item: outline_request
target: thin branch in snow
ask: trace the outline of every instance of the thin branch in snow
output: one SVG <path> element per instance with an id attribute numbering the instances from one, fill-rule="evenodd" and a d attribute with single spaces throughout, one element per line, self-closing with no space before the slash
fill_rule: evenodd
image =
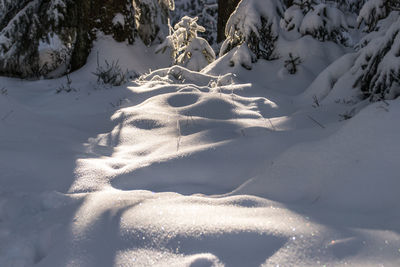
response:
<path id="1" fill-rule="evenodd" d="M 14 111 L 12 110 L 7 113 L 7 114 L 2 117 L 1 121 L 5 121 Z"/>
<path id="2" fill-rule="evenodd" d="M 307 115 L 307 117 L 318 125 L 322 128 L 325 129 L 325 126 L 323 125 L 313 118 L 311 116 Z"/>
<path id="3" fill-rule="evenodd" d="M 179 116 L 178 112 L 176 111 L 177 118 L 176 120 L 177 136 L 177 152 L 179 151 L 181 138 L 181 129 L 180 125 Z"/>
<path id="4" fill-rule="evenodd" d="M 6 96 L 8 95 L 8 90 L 4 87 L 3 86 L 0 90 L 0 94 Z"/>
<path id="5" fill-rule="evenodd" d="M 268 118 L 268 120 L 274 131 L 276 131 L 276 129 L 272 122 L 270 118 Z"/>

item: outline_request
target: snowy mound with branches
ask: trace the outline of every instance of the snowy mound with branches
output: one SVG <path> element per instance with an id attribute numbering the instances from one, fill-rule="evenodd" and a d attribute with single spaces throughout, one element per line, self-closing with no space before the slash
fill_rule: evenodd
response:
<path id="1" fill-rule="evenodd" d="M 349 27 L 349 34 L 361 42 L 353 48 L 332 41 L 322 42 L 315 37 L 292 30 L 288 32 L 278 26 L 283 13 L 277 0 L 243 0 L 231 18 L 232 40 L 237 43 L 228 53 L 209 64 L 207 57 L 214 58 L 212 50 L 196 33 L 205 30 L 195 18 L 184 17 L 158 49 L 171 52 L 180 65 L 169 67 L 171 59 L 143 43 L 116 42 L 115 36 L 98 35 L 84 67 L 64 77 L 31 81 L 0 76 L 0 266 L 80 267 L 191 266 L 400 266 L 400 189 L 399 168 L 400 104 L 399 89 L 400 13 L 391 5 L 390 13 L 378 21 L 369 33 Z M 93 11 L 106 12 L 110 28 L 126 29 L 130 25 L 125 14 L 114 14 L 113 5 L 118 2 L 132 4 L 131 0 L 106 1 L 109 8 L 93 5 Z M 45 63 L 49 51 L 62 44 L 63 39 L 47 33 L 39 46 Z M 355 0 L 326 0 L 324 4 L 337 7 L 348 17 L 355 18 L 350 4 Z M 321 3 L 316 3 L 290 23 L 303 20 L 309 11 L 318 26 L 323 15 L 314 13 Z M 7 18 L 27 1 L 0 0 L 0 7 L 12 8 Z M 157 27 L 143 27 L 149 40 L 158 41 Z M 153 19 L 154 12 L 145 8 L 139 20 L 144 23 Z M 271 60 L 257 60 L 267 53 L 272 48 Z M 199 69 L 203 63 L 208 65 L 199 72 L 187 68 Z M 286 8 L 295 1 L 282 0 Z M 150 6 L 160 0 L 144 0 Z M 251 11 L 252 18 L 238 10 Z M 269 42 L 276 47 L 264 47 Z"/>
<path id="2" fill-rule="evenodd" d="M 301 54 L 303 60 L 296 75 L 282 73 L 283 59 L 256 62 L 251 73 L 239 66 L 228 69 L 229 59 L 224 56 L 199 73 L 180 66 L 155 70 L 125 84 L 110 89 L 98 85 L 92 72 L 96 65 L 96 50 L 100 50 L 100 60 L 119 57 L 121 66 L 143 72 L 169 62 L 138 41 L 134 47 L 112 41 L 111 37 L 97 41 L 86 66 L 68 77 L 76 90 L 56 92 L 66 79 L 27 81 L 0 77 L 0 137 L 2 141 L 0 152 L 0 266 L 81 266 L 85 267 L 138 266 L 318 266 L 325 264 L 331 266 L 399 265 L 400 233 L 398 155 L 397 141 L 400 131 L 396 120 L 400 115 L 400 100 L 372 104 L 347 121 L 339 119 L 354 104 L 338 102 L 305 103 L 298 97 L 314 79 L 316 74 L 337 57 L 332 42 L 322 43 L 308 36 L 296 41 L 298 50 L 308 51 L 310 55 Z M 329 67 L 334 80 L 350 58 Z"/>

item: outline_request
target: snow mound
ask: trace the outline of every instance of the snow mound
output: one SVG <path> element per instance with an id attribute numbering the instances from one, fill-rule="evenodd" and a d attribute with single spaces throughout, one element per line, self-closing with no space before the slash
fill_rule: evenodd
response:
<path id="1" fill-rule="evenodd" d="M 381 211 L 393 209 L 400 200 L 398 193 L 392 189 L 400 186 L 400 181 L 396 170 L 397 162 L 396 158 L 400 155 L 397 147 L 392 145 L 394 138 L 400 134 L 400 128 L 392 123 L 400 114 L 400 102 L 398 100 L 389 102 L 389 107 L 382 103 L 370 105 L 345 124 L 340 130 L 327 139 L 310 143 L 300 144 L 291 148 L 282 154 L 273 165 L 268 166 L 263 174 L 235 193 L 242 194 L 261 192 L 257 195 L 280 201 L 298 203 L 303 202 L 326 206 L 335 209 L 357 211 Z M 307 168 L 312 164 L 314 168 Z"/>
<path id="2" fill-rule="evenodd" d="M 143 73 L 164 60 L 153 55 L 153 50 L 138 43 L 134 50 L 122 44 L 112 44 L 113 53 L 107 53 L 108 40 L 98 42 L 86 67 L 70 75 L 75 91 L 57 93 L 57 88 L 67 79 L 43 80 L 33 82 L 1 78 L 0 111 L 0 266 L 214 266 L 338 266 L 399 265 L 400 230 L 399 197 L 398 163 L 399 151 L 396 146 L 400 128 L 395 123 L 400 114 L 400 102 L 396 100 L 372 104 L 349 120 L 341 121 L 339 116 L 355 105 L 331 100 L 347 97 L 344 86 L 330 90 L 338 72 L 347 72 L 335 63 L 309 87 L 322 68 L 342 54 L 334 43 L 319 46 L 305 37 L 292 44 L 304 61 L 295 75 L 282 72 L 283 60 L 271 62 L 261 60 L 249 71 L 239 66 L 229 69 L 235 73 L 226 73 L 229 58 L 223 57 L 201 73 L 178 67 L 156 70 L 122 86 L 108 88 L 98 85 L 92 72 L 96 65 L 96 48 L 101 60 L 119 56 L 121 66 Z M 308 99 L 315 94 L 322 100 L 317 104 Z M 289 44 L 282 41 L 281 51 L 289 51 Z M 344 64 L 352 60 L 351 56 L 339 59 Z M 318 83 L 324 92 L 318 92 Z"/>
<path id="3" fill-rule="evenodd" d="M 175 67 L 168 69 L 160 70 L 141 78 L 142 87 L 130 88 L 137 99 L 144 99 L 140 104 L 118 110 L 112 117 L 115 127 L 111 132 L 98 135 L 96 138 L 91 138 L 87 144 L 87 157 L 77 160 L 76 174 L 78 178 L 70 190 L 74 192 L 97 190 L 109 185 L 122 189 L 147 189 L 155 191 L 174 190 L 184 193 L 215 193 L 228 192 L 234 188 L 218 178 L 220 168 L 211 168 L 206 172 L 202 167 L 192 163 L 190 158 L 195 155 L 213 166 L 218 160 L 226 162 L 226 167 L 222 167 L 224 171 L 234 175 L 234 172 L 246 172 L 235 167 L 229 168 L 242 155 L 236 154 L 226 157 L 224 149 L 207 159 L 210 150 L 241 137 L 268 133 L 275 126 L 265 118 L 262 114 L 274 113 L 277 108 L 277 104 L 265 98 L 255 97 L 250 98 L 237 95 L 236 91 L 248 90 L 242 85 L 235 85 L 230 74 L 220 77 L 192 72 L 181 67 Z M 211 191 L 201 184 L 206 181 L 216 186 Z M 167 82 L 177 78 L 184 84 L 171 84 Z M 173 165 L 176 171 L 167 171 Z M 239 181 L 234 184 L 238 185 L 243 181 Z M 137 160 L 131 161 L 132 156 Z M 223 85 L 228 82 L 233 84 Z M 189 169 L 191 174 L 187 176 Z"/>

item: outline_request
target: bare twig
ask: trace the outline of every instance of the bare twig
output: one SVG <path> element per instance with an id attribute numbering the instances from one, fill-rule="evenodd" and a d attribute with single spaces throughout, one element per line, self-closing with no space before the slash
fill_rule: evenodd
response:
<path id="1" fill-rule="evenodd" d="M 181 129 L 180 125 L 179 116 L 178 112 L 176 111 L 177 118 L 176 120 L 177 136 L 177 152 L 179 151 L 181 138 Z"/>
<path id="2" fill-rule="evenodd" d="M 308 118 L 314 122 L 319 126 L 324 129 L 325 129 L 325 126 L 323 125 L 313 118 L 311 116 L 307 115 Z"/>
<path id="3" fill-rule="evenodd" d="M 276 128 L 273 124 L 270 118 L 268 118 L 268 120 L 274 131 L 276 131 Z"/>
<path id="4" fill-rule="evenodd" d="M 3 95 L 7 96 L 8 94 L 8 90 L 4 87 L 3 86 L 0 90 L 0 94 Z"/>
<path id="5" fill-rule="evenodd" d="M 2 117 L 1 121 L 5 121 L 14 111 L 12 110 L 7 113 L 7 114 Z"/>

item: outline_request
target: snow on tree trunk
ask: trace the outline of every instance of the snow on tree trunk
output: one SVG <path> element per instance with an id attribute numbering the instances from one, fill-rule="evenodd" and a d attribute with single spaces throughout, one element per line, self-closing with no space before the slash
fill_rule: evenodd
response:
<path id="1" fill-rule="evenodd" d="M 224 54 L 236 47 L 245 43 L 249 49 L 242 48 L 240 54 L 242 54 L 247 50 L 252 55 L 247 55 L 243 58 L 247 58 L 251 57 L 253 62 L 260 58 L 268 60 L 276 58 L 275 52 L 275 45 L 279 35 L 279 21 L 283 15 L 284 5 L 280 0 L 242 0 L 239 4 L 236 9 L 227 22 L 225 33 L 227 37 L 221 48 L 220 55 Z M 237 62 L 237 59 L 236 59 L 230 62 Z"/>

